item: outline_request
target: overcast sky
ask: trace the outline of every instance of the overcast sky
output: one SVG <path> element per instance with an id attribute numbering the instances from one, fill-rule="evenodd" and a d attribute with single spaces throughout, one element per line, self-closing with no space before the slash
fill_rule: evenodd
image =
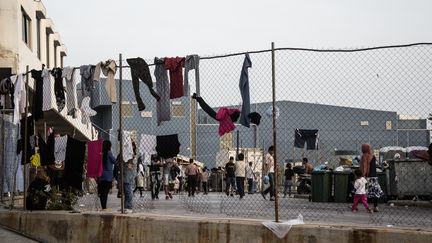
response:
<path id="1" fill-rule="evenodd" d="M 75 66 L 92 63 L 110 58 L 117 59 L 119 52 L 126 57 L 180 56 L 195 53 L 202 56 L 263 49 L 268 49 L 273 40 L 277 47 L 331 48 L 360 47 L 432 41 L 432 1 L 428 0 L 313 0 L 229 0 L 207 1 L 199 0 L 167 1 L 116 0 L 77 0 L 73 1 L 43 0 L 49 16 L 55 22 L 55 27 L 68 49 L 68 56 L 65 60 L 65 64 Z"/>

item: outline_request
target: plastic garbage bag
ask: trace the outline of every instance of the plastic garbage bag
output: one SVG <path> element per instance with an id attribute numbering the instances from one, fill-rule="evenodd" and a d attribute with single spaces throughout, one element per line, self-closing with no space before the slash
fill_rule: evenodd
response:
<path id="1" fill-rule="evenodd" d="M 263 222 L 263 225 L 273 232 L 277 237 L 281 239 L 284 238 L 294 224 L 295 225 L 304 224 L 303 217 L 300 213 L 297 218 L 291 220 L 278 222 L 270 221 Z"/>

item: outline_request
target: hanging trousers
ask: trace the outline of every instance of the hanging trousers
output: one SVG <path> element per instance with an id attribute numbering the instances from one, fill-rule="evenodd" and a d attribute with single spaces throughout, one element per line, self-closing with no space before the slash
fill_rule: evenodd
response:
<path id="1" fill-rule="evenodd" d="M 145 105 L 142 100 L 140 96 L 139 85 L 139 79 L 147 85 L 152 96 L 158 101 L 160 100 L 160 97 L 153 88 L 153 84 L 150 72 L 148 65 L 145 61 L 144 59 L 137 57 L 139 58 L 134 58 L 126 59 L 126 60 L 129 65 L 131 70 L 133 89 L 135 94 L 136 102 L 137 102 L 139 111 L 141 111 L 145 109 Z"/>

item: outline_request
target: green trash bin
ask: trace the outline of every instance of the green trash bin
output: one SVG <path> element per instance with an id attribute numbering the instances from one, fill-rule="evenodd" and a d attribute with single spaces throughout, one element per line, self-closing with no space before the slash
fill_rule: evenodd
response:
<path id="1" fill-rule="evenodd" d="M 312 192 L 312 201 L 315 202 L 329 202 L 331 197 L 331 193 L 332 179 L 331 173 L 323 171 L 313 171 L 312 174 L 311 181 L 312 179 L 312 184 L 311 188 Z"/>
<path id="2" fill-rule="evenodd" d="M 348 189 L 349 191 L 350 175 L 353 173 L 350 171 L 342 171 L 340 172 L 333 172 L 334 178 L 334 201 L 340 203 L 344 203 L 348 202 L 349 193 Z"/>

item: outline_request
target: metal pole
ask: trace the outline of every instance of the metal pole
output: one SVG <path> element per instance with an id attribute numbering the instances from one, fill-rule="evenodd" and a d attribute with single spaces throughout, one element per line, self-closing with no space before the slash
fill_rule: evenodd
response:
<path id="1" fill-rule="evenodd" d="M 276 99 L 276 94 L 275 73 L 275 57 L 274 42 L 271 43 L 272 53 L 272 92 L 273 114 L 273 135 L 274 157 L 274 165 L 275 179 L 274 177 L 275 183 L 274 181 L 275 186 L 274 190 L 275 196 L 275 221 L 279 223 L 279 219 L 278 196 L 278 166 L 277 159 L 276 128 L 276 103 L 275 105 Z"/>
<path id="2" fill-rule="evenodd" d="M 1 162 L 1 179 L 0 192 L 1 192 L 0 196 L 1 198 L 0 200 L 3 204 L 3 196 L 4 192 L 3 187 L 4 183 L 5 165 L 5 151 L 4 153 L 5 145 L 5 130 L 4 125 L 5 127 L 4 116 L 4 110 L 3 108 L 1 115 L 2 122 L 1 129 L 2 127 L 1 133 L 2 131 L 2 145 L 0 158 L 1 158 L 0 164 Z"/>
<path id="3" fill-rule="evenodd" d="M 121 175 L 120 176 L 120 185 L 119 190 L 121 190 L 121 213 L 125 213 L 124 202 L 125 197 L 124 196 L 124 177 L 123 173 L 124 171 L 123 150 L 123 138 L 122 140 L 123 134 L 122 135 L 123 130 L 122 117 L 122 54 L 119 54 L 119 106 L 119 131 L 118 129 L 119 135 L 118 137 L 120 141 L 119 155 L 120 171 Z"/>
<path id="4" fill-rule="evenodd" d="M 23 165 L 24 183 L 24 192 L 23 207 L 24 211 L 26 210 L 27 190 L 27 168 L 26 164 L 27 160 L 27 155 L 28 135 L 28 108 L 29 100 L 28 102 L 29 92 L 29 83 L 28 85 L 29 79 L 29 73 L 28 75 L 29 70 L 29 66 L 27 64 L 26 69 L 26 74 L 27 72 L 26 79 L 26 99 L 25 114 L 24 127 L 24 136 L 23 143 L 24 141 L 23 149 L 24 161 Z"/>
<path id="5" fill-rule="evenodd" d="M 236 148 L 236 159 L 234 160 L 237 160 L 239 152 L 239 131 L 238 129 L 236 134 L 237 136 L 236 143 L 237 141 Z"/>

